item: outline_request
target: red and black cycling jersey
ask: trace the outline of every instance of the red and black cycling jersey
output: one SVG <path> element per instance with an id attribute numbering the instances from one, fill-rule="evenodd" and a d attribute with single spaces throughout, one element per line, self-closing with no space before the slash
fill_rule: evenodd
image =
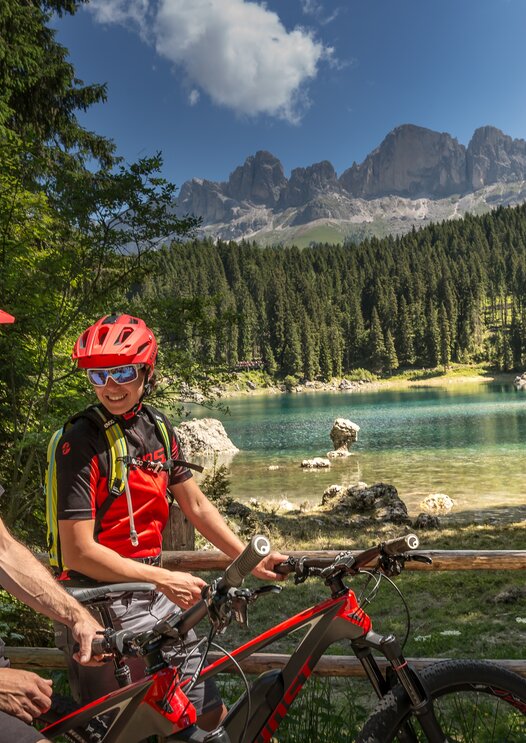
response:
<path id="1" fill-rule="evenodd" d="M 56 454 L 58 520 L 95 520 L 94 539 L 124 557 L 138 558 L 158 556 L 162 547 L 162 531 L 168 519 L 169 507 L 166 495 L 167 487 L 184 481 L 193 476 L 190 470 L 181 466 L 174 468 L 169 475 L 164 471 L 156 473 L 151 470 L 130 466 L 128 475 L 135 525 L 139 541 L 135 548 L 130 542 L 130 523 L 125 493 L 116 497 L 101 518 L 97 518 L 97 512 L 110 495 L 108 485 L 110 458 L 106 436 L 98 425 L 86 417 L 79 417 L 63 434 L 58 444 Z M 140 407 L 137 412 L 117 417 L 126 438 L 129 456 L 144 460 L 161 463 L 166 461 L 165 448 L 152 418 Z M 162 415 L 171 437 L 171 459 L 182 459 L 179 444 L 172 426 L 166 417 Z"/>

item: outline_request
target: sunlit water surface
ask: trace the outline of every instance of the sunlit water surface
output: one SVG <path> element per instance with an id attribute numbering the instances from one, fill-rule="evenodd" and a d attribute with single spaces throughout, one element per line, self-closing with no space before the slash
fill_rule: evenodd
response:
<path id="1" fill-rule="evenodd" d="M 510 385 L 459 385 L 441 388 L 416 388 L 355 393 L 311 393 L 245 397 L 228 400 L 229 414 L 192 409 L 192 417 L 220 417 L 231 440 L 241 451 L 231 460 L 231 495 L 244 502 L 252 498 L 278 501 L 285 498 L 295 504 L 319 502 L 325 489 L 332 484 L 352 484 L 358 481 L 392 483 L 413 515 L 421 511 L 420 503 L 425 496 L 439 492 L 447 494 L 456 501 L 455 511 L 496 513 L 524 506 L 526 487 L 526 394 L 517 391 Z M 299 466 L 303 459 L 326 455 L 333 445 L 328 434 L 336 417 L 347 418 L 360 426 L 359 440 L 352 447 L 352 457 L 334 460 L 330 470 L 304 471 Z"/>

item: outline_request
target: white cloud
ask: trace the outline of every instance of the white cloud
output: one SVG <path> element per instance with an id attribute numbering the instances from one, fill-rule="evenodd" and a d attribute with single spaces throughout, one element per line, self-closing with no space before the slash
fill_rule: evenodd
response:
<path id="1" fill-rule="evenodd" d="M 142 37 L 149 39 L 161 56 L 172 62 L 179 72 L 184 71 L 189 86 L 207 94 L 216 104 L 227 107 L 242 115 L 253 116 L 265 114 L 297 123 L 309 104 L 307 89 L 309 81 L 316 77 L 320 63 L 331 58 L 332 50 L 316 40 L 310 32 L 300 27 L 287 31 L 276 14 L 261 4 L 244 0 L 131 0 L 92 0 L 89 6 L 99 22 L 125 24 L 135 22 Z M 196 103 L 192 93 L 189 102 Z"/>
<path id="2" fill-rule="evenodd" d="M 131 21 L 136 23 L 140 26 L 144 23 L 148 14 L 150 7 L 150 0 L 91 0 L 88 9 L 93 12 L 97 21 L 103 24 L 110 24 L 115 23 L 123 25 Z"/>
<path id="3" fill-rule="evenodd" d="M 301 6 L 304 13 L 315 18 L 321 25 L 326 25 L 336 19 L 340 13 L 340 8 L 336 8 L 329 14 L 327 14 L 323 3 L 318 0 L 301 0 Z"/>
<path id="4" fill-rule="evenodd" d="M 192 89 L 188 97 L 189 103 L 192 107 L 198 103 L 200 97 L 200 93 L 196 88 Z"/>

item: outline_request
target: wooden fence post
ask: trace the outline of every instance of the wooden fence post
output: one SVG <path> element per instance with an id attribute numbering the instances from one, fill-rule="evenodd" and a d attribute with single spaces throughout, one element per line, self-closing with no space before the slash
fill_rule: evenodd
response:
<path id="1" fill-rule="evenodd" d="M 174 502 L 170 508 L 169 518 L 163 533 L 163 550 L 175 551 L 186 550 L 190 551 L 195 549 L 195 532 L 194 527 L 186 518 L 177 503 Z"/>

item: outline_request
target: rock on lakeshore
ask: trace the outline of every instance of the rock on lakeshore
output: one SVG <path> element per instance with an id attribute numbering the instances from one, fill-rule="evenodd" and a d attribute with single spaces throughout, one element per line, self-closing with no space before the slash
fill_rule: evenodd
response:
<path id="1" fill-rule="evenodd" d="M 195 419 L 188 421 L 184 421 L 177 427 L 177 433 L 184 452 L 186 457 L 198 456 L 205 457 L 210 457 L 216 455 L 233 455 L 240 451 L 228 437 L 223 425 L 219 420 L 211 418 Z"/>
<path id="2" fill-rule="evenodd" d="M 324 494 L 322 505 L 334 513 L 351 516 L 357 516 L 360 521 L 364 521 L 401 524 L 411 524 L 406 505 L 400 498 L 395 487 L 389 484 L 377 483 L 368 487 L 361 483 L 357 485 L 340 489 L 336 486 L 331 486 Z"/>

